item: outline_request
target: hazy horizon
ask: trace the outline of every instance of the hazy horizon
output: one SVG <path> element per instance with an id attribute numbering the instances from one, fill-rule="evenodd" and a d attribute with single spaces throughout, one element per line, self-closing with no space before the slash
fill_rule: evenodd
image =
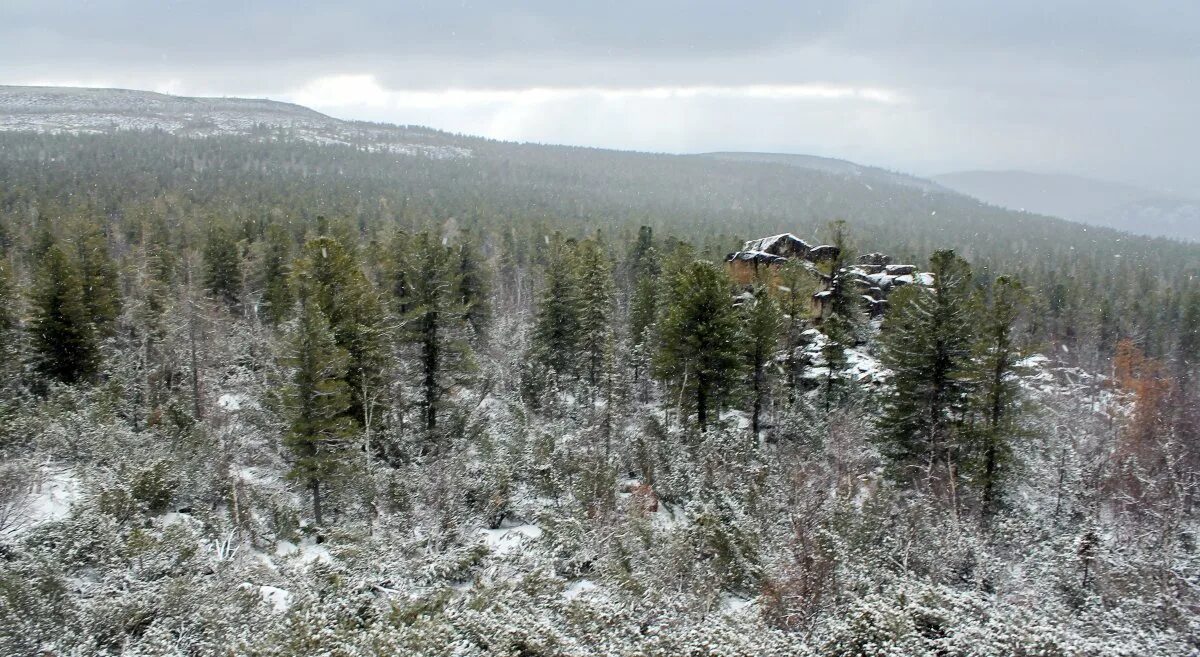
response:
<path id="1" fill-rule="evenodd" d="M 1200 44 L 1190 26 L 1200 21 L 1200 7 L 1186 3 L 1012 3 L 998 16 L 987 3 L 869 2 L 847 4 L 763 2 L 732 9 L 719 3 L 622 3 L 598 9 L 550 3 L 487 6 L 359 3 L 334 7 L 219 3 L 171 5 L 102 2 L 81 6 L 21 0 L 0 12 L 0 80 L 8 84 L 134 88 L 191 96 L 257 97 L 297 103 L 338 118 L 418 125 L 499 139 L 673 153 L 740 151 L 798 153 L 843 159 L 923 176 L 966 170 L 1015 170 L 1084 176 L 1195 196 L 1200 190 L 1200 173 L 1189 165 L 1200 143 L 1192 118 L 1200 99 L 1197 85 L 1180 84 L 1200 69 Z"/>

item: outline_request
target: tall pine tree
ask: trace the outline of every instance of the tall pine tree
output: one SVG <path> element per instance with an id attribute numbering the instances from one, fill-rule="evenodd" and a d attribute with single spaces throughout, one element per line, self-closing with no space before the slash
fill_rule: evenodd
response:
<path id="1" fill-rule="evenodd" d="M 29 326 L 31 342 L 35 358 L 35 371 L 56 381 L 69 384 L 85 382 L 95 377 L 99 367 L 100 353 L 91 309 L 87 306 L 83 281 L 77 265 L 58 245 L 51 245 L 44 255 L 37 276 L 31 301 L 33 316 Z"/>
<path id="2" fill-rule="evenodd" d="M 755 285 L 752 296 L 743 303 L 745 335 L 744 350 L 750 376 L 749 385 L 752 406 L 751 417 L 751 428 L 756 437 L 762 429 L 761 419 L 771 387 L 770 381 L 783 323 L 779 304 L 764 281 Z"/>
<path id="3" fill-rule="evenodd" d="M 464 301 L 462 282 L 461 251 L 444 246 L 436 237 L 428 233 L 421 233 L 411 238 L 403 234 L 396 237 L 392 246 L 396 264 L 392 286 L 395 293 L 401 321 L 399 335 L 402 343 L 415 349 L 415 360 L 418 364 L 423 427 L 429 439 L 434 440 L 446 392 L 455 384 L 463 381 L 472 368 L 469 340 L 472 304 Z"/>
<path id="4" fill-rule="evenodd" d="M 235 234 L 231 227 L 223 223 L 218 223 L 210 227 L 203 252 L 204 268 L 204 286 L 213 296 L 232 307 L 238 303 L 242 286 L 241 253 Z"/>
<path id="5" fill-rule="evenodd" d="M 893 306 L 886 319 L 881 335 L 883 363 L 893 372 L 891 389 L 878 424 L 881 451 L 891 460 L 895 474 L 904 480 L 913 481 L 922 473 L 945 475 L 953 488 L 957 458 L 961 449 L 959 430 L 969 401 L 974 318 L 969 265 L 952 251 L 939 251 L 933 255 L 930 262 L 934 279 L 932 287 L 909 286 L 892 295 Z"/>
<path id="6" fill-rule="evenodd" d="M 375 290 L 343 243 L 330 237 L 316 237 L 306 243 L 293 271 L 294 286 L 308 290 L 310 301 L 316 303 L 329 322 L 335 341 L 349 355 L 345 380 L 349 388 L 350 403 L 345 413 L 357 424 L 363 425 L 369 410 L 367 405 L 376 397 L 383 384 L 383 371 L 387 361 L 385 337 L 385 320 L 382 303 Z"/>
<path id="7" fill-rule="evenodd" d="M 731 395 L 741 377 L 741 329 L 738 314 L 732 303 L 731 282 L 725 270 L 710 263 L 697 261 L 679 269 L 670 283 L 666 311 L 660 330 L 660 345 L 655 364 L 657 376 L 672 383 L 681 396 L 687 396 L 701 431 L 707 430 L 712 415 Z"/>
<path id="8" fill-rule="evenodd" d="M 337 346 L 327 318 L 309 290 L 302 288 L 298 316 L 288 338 L 288 351 L 282 363 L 291 370 L 291 379 L 283 397 L 285 416 L 289 425 L 283 441 L 294 457 L 289 477 L 302 483 L 311 496 L 315 522 L 319 527 L 323 522 L 322 497 L 326 486 L 342 473 L 354 426 L 346 413 L 351 403 L 346 379 L 348 357 L 346 351 Z"/>
<path id="9" fill-rule="evenodd" d="M 993 284 L 988 305 L 981 326 L 978 361 L 982 412 L 985 420 L 984 425 L 979 431 L 980 441 L 978 473 L 974 478 L 980 491 L 981 515 L 985 520 L 990 517 L 999 500 L 999 490 L 1012 454 L 1011 441 L 1016 431 L 1016 416 L 1020 387 L 1013 376 L 1021 353 L 1015 339 L 1017 320 L 1022 311 L 1026 294 L 1019 280 L 1001 275 Z"/>

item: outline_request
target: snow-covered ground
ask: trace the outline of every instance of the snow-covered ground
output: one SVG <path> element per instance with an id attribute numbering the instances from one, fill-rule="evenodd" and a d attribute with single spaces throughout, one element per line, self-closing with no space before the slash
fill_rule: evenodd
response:
<path id="1" fill-rule="evenodd" d="M 65 519 L 69 515 L 72 505 L 79 500 L 81 492 L 81 483 L 75 472 L 69 468 L 61 468 L 48 465 L 40 467 L 32 478 L 32 489 L 14 500 L 6 513 L 7 521 L 0 529 L 0 533 L 13 537 L 17 536 L 44 523 Z"/>

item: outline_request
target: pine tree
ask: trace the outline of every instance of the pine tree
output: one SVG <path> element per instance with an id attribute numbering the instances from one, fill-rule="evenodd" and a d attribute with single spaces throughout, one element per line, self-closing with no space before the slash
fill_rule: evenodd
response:
<path id="1" fill-rule="evenodd" d="M 346 351 L 349 359 L 345 380 L 349 388 L 350 400 L 346 415 L 360 425 L 364 422 L 368 404 L 382 386 L 382 376 L 387 360 L 383 306 L 373 287 L 344 245 L 338 240 L 328 237 L 318 237 L 307 241 L 293 270 L 293 285 L 298 289 L 303 287 L 328 319 L 337 345 Z"/>
<path id="2" fill-rule="evenodd" d="M 291 311 L 294 300 L 290 277 L 292 242 L 283 227 L 273 223 L 265 231 L 260 277 L 263 285 L 262 301 L 265 308 L 265 315 L 268 322 L 273 325 L 277 325 L 285 320 Z"/>
<path id="3" fill-rule="evenodd" d="M 118 269 L 110 254 L 106 235 L 98 228 L 93 226 L 86 229 L 78 244 L 78 264 L 84 290 L 84 298 L 92 324 L 98 334 L 102 336 L 111 336 L 115 328 L 115 322 L 121 311 L 121 302 L 118 278 Z"/>
<path id="4" fill-rule="evenodd" d="M 224 224 L 215 224 L 209 230 L 203 253 L 204 267 L 204 284 L 206 289 L 218 299 L 233 307 L 238 303 L 242 284 L 241 257 L 238 243 L 232 229 Z"/>
<path id="5" fill-rule="evenodd" d="M 743 303 L 744 323 L 746 338 L 744 345 L 746 361 L 750 375 L 750 389 L 752 406 L 751 421 L 751 430 L 757 437 L 761 430 L 761 417 L 770 389 L 770 377 L 778 347 L 782 324 L 782 316 L 778 303 L 764 282 L 759 282 L 754 288 L 752 297 Z"/>
<path id="6" fill-rule="evenodd" d="M 611 351 L 611 320 L 615 294 L 611 265 L 597 236 L 578 244 L 573 254 L 574 286 L 578 301 L 578 350 L 583 375 L 590 388 L 594 390 L 600 384 Z"/>
<path id="7" fill-rule="evenodd" d="M 535 399 L 547 390 L 557 389 L 568 379 L 573 379 L 578 373 L 576 353 L 580 340 L 581 318 L 579 291 L 575 285 L 577 280 L 572 267 L 574 243 L 556 239 L 552 242 L 545 268 L 545 278 L 536 313 L 527 363 L 529 367 L 525 377 L 526 392 Z"/>
<path id="8" fill-rule="evenodd" d="M 828 282 L 828 289 L 824 291 L 826 311 L 821 323 L 821 329 L 826 339 L 821 352 L 826 364 L 825 409 L 829 409 L 836 399 L 842 379 L 841 374 L 847 363 L 846 351 L 857 343 L 864 323 L 861 294 L 854 276 L 848 266 L 853 258 L 848 227 L 843 220 L 831 222 L 829 229 L 835 254 L 831 260 L 821 265 Z"/>
<path id="9" fill-rule="evenodd" d="M 36 371 L 59 382 L 71 384 L 88 381 L 96 375 L 99 366 L 100 354 L 91 312 L 86 303 L 82 278 L 77 265 L 55 244 L 46 251 L 35 284 L 31 301 L 33 317 L 29 325 L 30 336 L 35 358 Z"/>
<path id="10" fill-rule="evenodd" d="M 483 256 L 474 240 L 466 239 L 457 247 L 458 269 L 456 278 L 457 284 L 457 303 L 464 307 L 467 324 L 471 327 L 476 343 L 485 336 L 491 317 L 489 298 L 490 290 L 490 280 Z"/>
<path id="11" fill-rule="evenodd" d="M 0 258 L 0 391 L 11 389 L 19 373 L 18 364 L 20 359 L 18 306 L 19 302 L 7 261 Z"/>
<path id="12" fill-rule="evenodd" d="M 660 328 L 660 347 L 654 364 L 657 376 L 676 385 L 681 395 L 689 395 L 701 431 L 707 430 L 710 413 L 721 405 L 731 394 L 741 375 L 740 322 L 731 298 L 731 283 L 725 271 L 710 263 L 697 261 L 679 270 L 671 282 L 667 299 L 668 306 Z"/>
<path id="13" fill-rule="evenodd" d="M 629 358 L 634 384 L 640 383 L 647 369 L 654 346 L 653 333 L 659 310 L 659 281 L 662 265 L 658 250 L 654 245 L 652 229 L 644 225 L 639 231 L 638 239 L 631 248 L 625 266 L 625 287 L 628 300 L 629 343 L 631 348 Z"/>
<path id="14" fill-rule="evenodd" d="M 981 497 L 981 513 L 985 520 L 991 515 L 998 501 L 998 491 L 1011 455 L 1011 439 L 1014 432 L 1020 387 L 1013 377 L 1020 352 L 1015 342 L 1016 322 L 1022 311 L 1026 293 L 1018 280 L 1001 275 L 992 285 L 990 303 L 983 318 L 979 349 L 979 372 L 982 408 L 986 423 L 981 432 L 981 456 L 980 472 L 975 478 Z"/>
<path id="15" fill-rule="evenodd" d="M 291 370 L 291 381 L 284 395 L 284 410 L 289 425 L 283 441 L 295 459 L 288 476 L 303 483 L 311 495 L 315 522 L 318 526 L 323 523 L 322 502 L 323 488 L 338 477 L 343 468 L 353 429 L 351 419 L 346 415 L 350 405 L 350 395 L 346 381 L 348 358 L 346 351 L 337 346 L 328 321 L 312 293 L 302 286 L 299 315 L 288 337 L 289 350 L 282 363 Z"/>
<path id="16" fill-rule="evenodd" d="M 653 334 L 659 309 L 659 284 L 655 275 L 648 272 L 642 274 L 637 281 L 630 307 L 630 342 L 631 346 L 630 363 L 633 369 L 633 382 L 638 383 L 647 369 L 654 343 Z"/>
<path id="17" fill-rule="evenodd" d="M 415 347 L 420 370 L 420 382 L 423 426 L 429 438 L 433 440 L 446 391 L 452 386 L 463 381 L 472 368 L 470 347 L 466 337 L 469 333 L 470 306 L 463 302 L 460 252 L 444 246 L 434 235 L 422 232 L 411 239 L 402 234 L 392 242 L 397 264 L 393 278 L 401 322 L 400 338 L 403 343 Z"/>
<path id="18" fill-rule="evenodd" d="M 892 295 L 893 306 L 886 319 L 881 336 L 883 364 L 893 371 L 892 389 L 887 397 L 879 424 L 881 449 L 902 479 L 914 480 L 918 469 L 927 469 L 931 477 L 936 466 L 945 467 L 950 485 L 954 485 L 956 455 L 960 448 L 958 430 L 966 410 L 970 385 L 971 352 L 974 338 L 969 265 L 951 251 L 938 251 L 930 260 L 934 281 L 932 287 L 908 286 Z"/>

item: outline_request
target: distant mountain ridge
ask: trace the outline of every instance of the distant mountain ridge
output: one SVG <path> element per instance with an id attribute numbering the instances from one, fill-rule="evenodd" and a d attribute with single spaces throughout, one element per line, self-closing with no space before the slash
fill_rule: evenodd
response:
<path id="1" fill-rule="evenodd" d="M 273 132 L 283 131 L 292 137 L 309 142 L 366 146 L 370 149 L 396 153 L 437 157 L 470 157 L 470 149 L 443 144 L 436 130 L 340 120 L 296 104 L 263 99 L 188 97 L 135 90 L 59 87 L 0 86 L 0 131 L 25 131 L 85 134 L 102 134 L 128 130 L 160 130 L 180 136 L 199 137 L 219 135 L 269 136 Z"/>
<path id="2" fill-rule="evenodd" d="M 935 197 L 965 209 L 977 202 L 1140 234 L 1165 236 L 1191 241 L 1200 240 L 1200 202 L 1123 185 L 1067 176 L 1047 176 L 1017 172 L 963 172 L 927 179 L 839 159 L 800 154 L 749 152 L 717 152 L 675 156 L 531 144 L 504 144 L 480 138 L 450 134 L 429 128 L 341 120 L 296 104 L 263 99 L 185 97 L 145 91 L 93 88 L 0 86 L 0 131 L 76 134 L 111 134 L 135 131 L 159 131 L 182 137 L 240 136 L 255 140 L 292 139 L 316 144 L 349 146 L 365 151 L 438 159 L 521 156 L 560 157 L 571 151 L 624 161 L 687 161 L 767 171 L 771 169 L 799 171 L 808 185 L 823 185 L 818 179 L 826 176 L 844 181 L 843 203 L 868 202 L 880 207 L 906 206 L 904 212 L 913 211 L 913 199 L 900 193 L 902 189 L 928 196 L 917 204 L 924 205 Z M 764 205 L 762 198 L 750 197 L 729 206 L 737 210 Z M 810 198 L 800 200 L 806 214 L 830 201 Z"/>
<path id="3" fill-rule="evenodd" d="M 906 174 L 890 171 L 882 168 L 862 165 L 849 161 L 840 159 L 800 154 L 745 152 L 710 152 L 699 156 L 731 161 L 779 164 L 861 179 L 866 185 L 873 181 L 906 186 L 933 192 L 947 192 L 952 191 L 933 181 Z"/>
<path id="4" fill-rule="evenodd" d="M 1200 199 L 1168 194 L 1131 185 L 1063 174 L 1043 174 L 1020 171 L 964 171 L 935 176 L 933 180 L 948 188 L 997 206 L 1059 217 L 1083 223 L 1113 228 L 1137 234 L 1162 236 L 1191 241 L 1200 241 Z"/>

